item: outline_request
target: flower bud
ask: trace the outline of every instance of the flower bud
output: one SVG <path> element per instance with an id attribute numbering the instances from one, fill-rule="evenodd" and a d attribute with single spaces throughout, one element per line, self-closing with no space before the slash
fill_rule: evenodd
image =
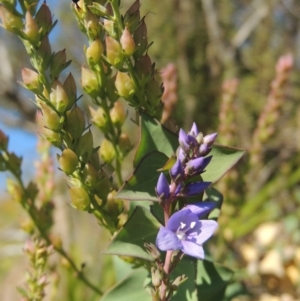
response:
<path id="1" fill-rule="evenodd" d="M 123 133 L 119 136 L 118 145 L 121 151 L 123 156 L 125 156 L 132 148 L 133 147 L 129 138 L 127 134 Z"/>
<path id="2" fill-rule="evenodd" d="M 36 72 L 30 69 L 26 68 L 22 68 L 22 73 L 23 85 L 29 90 L 37 94 L 41 93 L 43 89 L 43 87 L 40 81 L 39 74 Z"/>
<path id="3" fill-rule="evenodd" d="M 61 72 L 63 70 L 68 67 L 71 62 L 71 61 L 66 62 L 66 51 L 64 48 L 63 50 L 56 52 L 52 57 L 50 63 L 50 73 L 52 77 L 53 78 L 57 78 Z"/>
<path id="4" fill-rule="evenodd" d="M 172 179 L 177 183 L 181 181 L 183 179 L 184 173 L 183 167 L 181 162 L 178 158 L 176 162 L 170 170 L 170 174 Z"/>
<path id="5" fill-rule="evenodd" d="M 97 77 L 91 70 L 84 66 L 82 66 L 81 73 L 81 83 L 83 88 L 86 93 L 93 97 L 97 97 L 99 93 L 100 88 L 98 82 Z"/>
<path id="6" fill-rule="evenodd" d="M 75 103 L 76 101 L 77 95 L 76 84 L 73 76 L 72 73 L 70 73 L 63 84 L 63 86 L 67 95 L 69 99 L 69 105 L 67 106 L 67 110 L 70 110 Z"/>
<path id="7" fill-rule="evenodd" d="M 214 142 L 218 134 L 216 133 L 212 133 L 214 134 L 210 134 L 203 137 L 203 143 L 208 145 L 211 146 Z"/>
<path id="8" fill-rule="evenodd" d="M 181 188 L 181 194 L 187 197 L 190 196 L 196 195 L 202 192 L 208 187 L 210 186 L 211 182 L 196 182 L 194 183 L 190 183 L 186 185 L 182 190 Z"/>
<path id="9" fill-rule="evenodd" d="M 76 154 L 70 149 L 64 149 L 62 153 L 58 160 L 61 168 L 67 175 L 71 174 L 76 170 L 78 163 L 78 158 Z"/>
<path id="10" fill-rule="evenodd" d="M 105 205 L 105 209 L 110 216 L 112 217 L 116 217 L 121 213 L 123 209 L 123 205 L 122 200 L 114 198 L 116 191 L 113 191 L 109 193 L 107 197 L 107 201 Z"/>
<path id="11" fill-rule="evenodd" d="M 81 137 L 77 146 L 77 153 L 79 157 L 83 161 L 87 161 L 91 157 L 93 150 L 93 137 L 91 131 L 88 131 Z"/>
<path id="12" fill-rule="evenodd" d="M 8 142 L 9 138 L 8 140 L 8 135 L 7 137 L 1 129 L 0 130 L 0 150 L 7 150 Z"/>
<path id="13" fill-rule="evenodd" d="M 64 113 L 66 110 L 69 104 L 69 101 L 68 96 L 63 86 L 60 81 L 56 80 L 52 84 L 50 96 L 50 101 L 59 113 Z"/>
<path id="14" fill-rule="evenodd" d="M 130 76 L 126 73 L 120 72 L 120 70 L 117 74 L 115 84 L 117 90 L 119 95 L 124 98 L 127 99 L 131 97 L 132 94 L 133 96 L 135 89 L 134 84 Z"/>
<path id="15" fill-rule="evenodd" d="M 73 106 L 75 107 L 70 111 L 67 114 L 66 126 L 66 130 L 72 137 L 72 138 L 76 139 L 80 138 L 85 129 L 85 123 L 84 114 L 82 110 L 77 106 Z"/>
<path id="16" fill-rule="evenodd" d="M 108 36 L 106 38 L 106 53 L 107 59 L 109 63 L 117 68 L 122 66 L 123 58 L 122 50 L 121 46 L 118 41 Z"/>
<path id="17" fill-rule="evenodd" d="M 159 103 L 161 101 L 162 91 L 163 93 L 162 88 L 155 79 L 153 79 L 147 83 L 145 87 L 145 92 L 148 99 L 148 100 L 152 106 L 156 107 Z"/>
<path id="18" fill-rule="evenodd" d="M 127 27 L 126 27 L 123 32 L 122 37 L 121 35 L 120 41 L 122 48 L 126 55 L 130 56 L 134 53 L 136 46 L 133 38 Z"/>
<path id="19" fill-rule="evenodd" d="M 23 24 L 21 16 L 14 14 L 2 5 L 0 5 L 0 17 L 2 21 L 2 26 L 7 30 L 18 34 L 21 30 L 23 28 Z"/>
<path id="20" fill-rule="evenodd" d="M 158 249 L 154 244 L 150 243 L 144 242 L 144 246 L 147 251 L 151 257 L 155 260 L 161 259 L 160 258 L 160 253 Z"/>
<path id="21" fill-rule="evenodd" d="M 50 32 L 52 25 L 52 17 L 51 12 L 47 4 L 44 2 L 41 6 L 37 13 L 35 17 L 35 20 L 41 32 L 41 36 L 43 36 L 48 33 Z"/>
<path id="22" fill-rule="evenodd" d="M 98 196 L 102 199 L 106 199 L 111 188 L 111 183 L 109 179 L 105 173 L 105 172 L 101 170 L 102 171 L 98 172 L 98 177 L 99 181 L 98 182 L 95 186 L 94 189 L 95 189 Z"/>
<path id="23" fill-rule="evenodd" d="M 69 189 L 69 191 L 71 198 L 72 205 L 77 209 L 82 210 L 87 210 L 90 204 L 90 198 L 87 192 L 82 187 L 78 187 L 74 186 Z"/>
<path id="24" fill-rule="evenodd" d="M 100 60 L 102 56 L 104 49 L 103 45 L 100 39 L 98 37 L 96 40 L 92 42 L 88 48 L 86 50 L 86 57 L 89 65 L 92 66 L 98 63 Z"/>
<path id="25" fill-rule="evenodd" d="M 42 130 L 42 133 L 45 138 L 52 144 L 57 147 L 61 147 L 62 143 L 62 140 L 60 134 L 52 131 L 52 130 L 49 129 L 44 127 Z"/>
<path id="26" fill-rule="evenodd" d="M 28 9 L 25 15 L 25 24 L 24 33 L 29 41 L 31 43 L 36 46 L 40 40 L 39 30 L 38 26 L 36 22 L 33 18 L 29 10 Z"/>
<path id="27" fill-rule="evenodd" d="M 42 70 L 46 70 L 49 64 L 50 60 L 52 56 L 51 46 L 50 45 L 48 35 L 45 35 L 42 39 L 37 49 L 37 53 L 38 55 L 36 57 L 37 62 L 41 68 Z"/>
<path id="28" fill-rule="evenodd" d="M 124 108 L 121 102 L 119 101 L 118 101 L 114 103 L 114 107 L 110 110 L 110 117 L 112 121 L 115 126 L 120 127 L 122 126 L 125 120 L 126 116 Z"/>
<path id="29" fill-rule="evenodd" d="M 138 25 L 140 21 L 140 10 L 139 12 L 140 6 L 140 1 L 138 0 L 136 0 L 127 11 L 124 16 L 124 23 L 126 26 L 127 27 L 132 29 L 132 31 L 135 30 Z"/>
<path id="30" fill-rule="evenodd" d="M 187 135 L 184 130 L 180 129 L 179 132 L 179 144 L 180 146 L 184 152 L 184 153 L 188 153 L 190 149 L 190 148 L 187 142 Z"/>
<path id="31" fill-rule="evenodd" d="M 195 122 L 193 122 L 193 124 L 189 133 L 191 135 L 195 137 L 197 136 L 199 132 L 198 129 L 198 128 Z"/>
<path id="32" fill-rule="evenodd" d="M 170 194 L 170 190 L 168 181 L 167 180 L 167 179 L 163 173 L 161 173 L 158 180 L 157 184 L 156 189 L 157 196 L 161 199 L 168 199 Z"/>
<path id="33" fill-rule="evenodd" d="M 7 190 L 8 192 L 15 201 L 19 202 L 19 203 L 23 201 L 24 197 L 24 192 L 18 183 L 13 180 L 9 178 L 7 180 Z"/>
<path id="34" fill-rule="evenodd" d="M 101 27 L 98 18 L 87 8 L 84 22 L 86 30 L 88 35 L 91 40 L 94 40 L 99 37 L 100 31 L 101 33 Z"/>
<path id="35" fill-rule="evenodd" d="M 97 110 L 95 110 L 91 107 L 89 107 L 90 112 L 92 119 L 91 119 L 94 124 L 104 133 L 106 133 L 108 129 L 107 117 L 105 111 L 100 107 L 97 108 Z"/>
<path id="36" fill-rule="evenodd" d="M 152 65 L 151 60 L 148 54 L 146 53 L 145 55 L 141 57 L 137 60 L 135 68 L 137 72 L 140 76 L 145 77 L 147 74 L 149 77 L 152 71 Z"/>
<path id="37" fill-rule="evenodd" d="M 83 179 L 85 184 L 90 187 L 94 187 L 97 183 L 99 179 L 98 177 L 98 173 L 94 166 L 90 163 L 87 163 L 84 167 L 82 175 Z"/>
<path id="38" fill-rule="evenodd" d="M 140 23 L 139 27 L 135 30 L 134 35 L 134 39 L 136 46 L 137 44 L 136 50 L 134 54 L 135 57 L 138 58 L 144 55 L 144 54 L 148 47 L 147 30 L 146 23 L 145 25 L 144 18 Z"/>
<path id="39" fill-rule="evenodd" d="M 61 117 L 57 114 L 57 112 L 52 109 L 46 104 L 41 101 L 39 104 L 39 105 L 42 110 L 44 125 L 48 128 L 54 131 L 59 131 L 62 127 Z"/>
<path id="40" fill-rule="evenodd" d="M 104 28 L 110 36 L 115 36 L 116 32 L 115 33 L 114 22 L 112 20 L 104 19 L 104 24 L 103 22 Z"/>
<path id="41" fill-rule="evenodd" d="M 185 275 L 180 275 L 182 276 L 179 276 L 172 282 L 171 287 L 172 290 L 175 291 L 178 289 L 179 285 L 180 285 L 188 279 Z"/>
<path id="42" fill-rule="evenodd" d="M 108 164 L 111 164 L 115 157 L 115 150 L 112 144 L 109 140 L 105 139 L 104 139 L 101 145 L 99 152 L 101 159 Z"/>
<path id="43" fill-rule="evenodd" d="M 212 158 L 212 156 L 207 156 L 209 157 L 201 157 L 194 159 L 188 161 L 185 168 L 185 173 L 188 174 L 192 174 L 196 173 L 198 174 L 202 173 L 211 160 Z"/>
<path id="44" fill-rule="evenodd" d="M 151 267 L 151 273 L 152 279 L 152 283 L 154 287 L 159 287 L 161 284 L 162 280 L 162 276 L 160 270 L 154 267 Z"/>

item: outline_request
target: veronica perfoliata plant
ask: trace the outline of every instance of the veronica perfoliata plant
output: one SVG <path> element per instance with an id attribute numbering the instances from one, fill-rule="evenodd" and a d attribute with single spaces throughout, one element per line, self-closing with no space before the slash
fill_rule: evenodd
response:
<path id="1" fill-rule="evenodd" d="M 75 79 L 71 73 L 64 77 L 62 72 L 72 63 L 66 57 L 66 50 L 53 51 L 48 38 L 56 23 L 46 2 L 30 1 L 0 1 L 1 26 L 19 37 L 30 57 L 31 67 L 22 69 L 22 86 L 33 93 L 38 112 L 39 136 L 57 150 L 58 169 L 66 176 L 69 202 L 73 208 L 96 219 L 100 227 L 106 228 L 111 235 L 110 243 L 103 253 L 116 256 L 122 260 L 111 262 L 110 270 L 122 271 L 125 279 L 118 279 L 113 287 L 104 293 L 98 279 L 93 280 L 75 262 L 63 245 L 63 240 L 53 232 L 55 204 L 53 200 L 53 189 L 43 188 L 43 183 L 50 183 L 48 174 L 40 174 L 27 185 L 22 178 L 22 159 L 8 150 L 8 137 L 0 130 L 0 170 L 11 172 L 15 179 L 8 181 L 8 190 L 13 198 L 20 203 L 30 218 L 31 224 L 24 229 L 37 241 L 42 241 L 44 250 L 50 247 L 61 255 L 78 280 L 87 286 L 96 297 L 104 301 L 145 300 L 167 301 L 198 300 L 221 300 L 232 275 L 231 271 L 213 262 L 204 243 L 214 235 L 222 203 L 222 195 L 212 187 L 242 156 L 243 151 L 214 144 L 218 134 L 203 135 L 194 122 L 188 134 L 182 128 L 175 134 L 160 124 L 164 107 L 162 101 L 163 86 L 160 82 L 157 70 L 148 53 L 149 48 L 145 18 L 140 16 L 141 2 L 137 0 L 123 14 L 121 9 L 123 5 L 120 0 L 83 0 L 73 1 L 71 7 L 79 27 L 88 42 L 84 47 L 85 60 L 81 68 L 81 87 L 93 103 L 89 109 L 92 125 L 80 105 Z M 123 127 L 127 116 L 125 105 L 138 115 L 136 123 L 140 128 L 140 140 L 135 149 L 132 175 L 124 181 L 124 163 L 128 154 L 134 147 Z M 46 281 L 44 276 L 38 299 L 30 298 L 31 291 L 23 291 L 26 300 L 43 300 Z M 99 141 L 91 131 L 92 127 L 102 133 L 103 139 Z M 38 285 L 41 270 L 34 278 L 34 285 Z M 100 272 L 102 279 L 106 275 L 104 270 Z M 94 266 L 99 269 L 96 258 Z M 46 153 L 50 153 L 49 144 Z"/>

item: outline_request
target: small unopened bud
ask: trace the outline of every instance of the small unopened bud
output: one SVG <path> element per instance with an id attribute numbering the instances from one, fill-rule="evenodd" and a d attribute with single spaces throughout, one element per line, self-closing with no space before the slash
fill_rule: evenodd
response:
<path id="1" fill-rule="evenodd" d="M 102 169 L 99 173 L 98 171 L 98 176 L 99 180 L 97 184 L 94 188 L 95 189 L 98 196 L 102 199 L 106 199 L 111 188 L 111 183 L 108 177 L 104 171 Z"/>
<path id="2" fill-rule="evenodd" d="M 74 106 L 72 110 L 67 113 L 66 127 L 66 131 L 75 139 L 77 139 L 81 136 L 85 129 L 85 123 L 84 114 L 82 110 L 77 106 Z"/>
<path id="3" fill-rule="evenodd" d="M 76 208 L 80 210 L 87 210 L 90 204 L 90 198 L 87 192 L 82 187 L 78 187 L 74 186 L 69 189 L 69 192 L 71 197 L 72 205 Z"/>
<path id="4" fill-rule="evenodd" d="M 58 160 L 61 168 L 67 175 L 71 174 L 76 170 L 78 163 L 78 158 L 76 154 L 70 149 L 64 149 L 62 153 Z"/>
<path id="5" fill-rule="evenodd" d="M 87 163 L 84 168 L 83 171 L 82 176 L 85 184 L 90 187 L 94 187 L 97 183 L 99 178 L 98 177 L 98 173 L 94 166 L 90 163 Z"/>
<path id="6" fill-rule="evenodd" d="M 84 66 L 82 66 L 81 71 L 81 83 L 83 88 L 86 93 L 93 97 L 97 97 L 99 93 L 100 88 L 98 83 L 97 76 L 91 70 Z"/>
<path id="7" fill-rule="evenodd" d="M 186 185 L 183 189 L 181 189 L 180 193 L 185 196 L 191 196 L 196 195 L 202 192 L 207 188 L 210 186 L 211 182 L 193 182 L 195 183 L 190 183 Z"/>
<path id="8" fill-rule="evenodd" d="M 182 163 L 178 158 L 176 162 L 170 170 L 170 173 L 171 177 L 175 182 L 176 183 L 181 182 L 179 181 L 183 180 L 184 172 Z"/>
<path id="9" fill-rule="evenodd" d="M 123 59 L 123 55 L 121 46 L 118 41 L 108 36 L 106 38 L 106 55 L 109 63 L 116 67 L 117 68 L 122 66 Z"/>
<path id="10" fill-rule="evenodd" d="M 87 7 L 86 12 L 86 14 L 84 22 L 89 38 L 93 40 L 99 37 L 100 31 L 101 33 L 101 27 L 98 19 Z"/>
<path id="11" fill-rule="evenodd" d="M 195 137 L 197 136 L 199 132 L 198 129 L 198 128 L 195 122 L 193 122 L 193 124 L 189 133 L 191 135 Z"/>
<path id="12" fill-rule="evenodd" d="M 69 101 L 68 96 L 63 86 L 60 81 L 56 80 L 55 80 L 52 85 L 51 89 L 50 98 L 50 102 L 51 102 L 58 112 L 63 113 L 65 112 L 69 104 Z"/>
<path id="13" fill-rule="evenodd" d="M 121 151 L 123 156 L 125 156 L 132 148 L 133 147 L 129 138 L 127 134 L 123 133 L 122 133 L 119 138 L 118 141 L 118 145 Z"/>
<path id="14" fill-rule="evenodd" d="M 21 16 L 15 14 L 10 11 L 2 5 L 0 5 L 0 17 L 2 21 L 2 25 L 5 29 L 15 33 L 19 33 L 23 27 L 23 24 Z"/>
<path id="15" fill-rule="evenodd" d="M 152 65 L 151 60 L 148 54 L 145 54 L 145 55 L 141 57 L 137 60 L 135 68 L 138 74 L 145 77 L 146 75 L 150 76 L 152 69 Z"/>
<path id="16" fill-rule="evenodd" d="M 192 174 L 196 173 L 200 174 L 206 167 L 208 165 L 212 158 L 212 156 L 207 156 L 209 157 L 201 157 L 194 159 L 188 161 L 185 168 L 185 173 L 188 174 Z"/>
<path id="17" fill-rule="evenodd" d="M 145 241 L 144 246 L 147 251 L 151 256 L 154 260 L 158 260 L 160 257 L 160 253 L 156 246 L 155 245 L 151 243 L 146 243 Z"/>
<path id="18" fill-rule="evenodd" d="M 161 199 L 165 199 L 169 198 L 170 192 L 169 184 L 167 180 L 167 179 L 163 173 L 161 173 L 158 180 L 157 184 L 156 189 L 157 196 Z"/>
<path id="19" fill-rule="evenodd" d="M 88 48 L 86 50 L 86 57 L 88 62 L 90 66 L 92 66 L 98 63 L 100 60 L 102 56 L 104 49 L 103 45 L 100 39 L 98 37 L 96 40 L 92 42 Z"/>
<path id="20" fill-rule="evenodd" d="M 81 157 L 82 161 L 86 161 L 87 160 L 91 157 L 93 150 L 93 137 L 91 131 L 88 131 L 81 137 L 77 146 L 77 154 Z"/>
<path id="21" fill-rule="evenodd" d="M 118 92 L 118 94 L 126 99 L 130 98 L 134 93 L 135 89 L 133 81 L 130 76 L 126 73 L 122 72 L 118 72 L 116 78 L 115 85 Z"/>
<path id="22" fill-rule="evenodd" d="M 49 32 L 52 26 L 52 17 L 51 12 L 47 4 L 44 2 L 41 6 L 37 13 L 35 17 L 36 22 L 41 31 L 41 35 L 43 36 Z"/>
<path id="23" fill-rule="evenodd" d="M 133 54 L 135 50 L 136 46 L 133 38 L 131 34 L 127 28 L 127 26 L 124 30 L 122 35 L 120 39 L 121 45 L 125 53 L 129 56 Z"/>
<path id="24" fill-rule="evenodd" d="M 37 94 L 41 93 L 43 91 L 43 87 L 40 81 L 39 74 L 36 72 L 30 69 L 26 68 L 22 68 L 22 77 L 24 86 L 29 90 Z"/>
<path id="25" fill-rule="evenodd" d="M 158 82 L 154 79 L 153 79 L 147 83 L 145 87 L 145 92 L 150 103 L 154 107 L 158 105 L 161 99 L 162 95 L 162 89 Z"/>
<path id="26" fill-rule="evenodd" d="M 37 49 L 37 54 L 38 54 L 36 59 L 39 60 L 40 60 L 39 63 L 41 70 L 46 70 L 49 64 L 52 54 L 51 47 L 49 41 L 48 35 L 45 35 L 42 39 Z"/>
<path id="27" fill-rule="evenodd" d="M 61 121 L 61 117 L 57 114 L 57 112 L 52 109 L 46 104 L 42 102 L 40 102 L 39 105 L 42 110 L 44 125 L 48 128 L 54 131 L 57 131 L 61 129 L 63 124 Z"/>
<path id="28" fill-rule="evenodd" d="M 122 200 L 118 199 L 115 198 L 116 191 L 113 191 L 109 193 L 107 197 L 107 201 L 105 205 L 105 209 L 110 216 L 115 217 L 119 215 L 122 212 L 123 208 Z"/>
<path id="29" fill-rule="evenodd" d="M 39 30 L 38 26 L 36 22 L 33 18 L 29 10 L 28 10 L 25 15 L 25 24 L 24 33 L 29 41 L 31 43 L 36 46 L 37 44 L 40 40 Z"/>
<path id="30" fill-rule="evenodd" d="M 218 134 L 216 133 L 212 133 L 214 134 L 210 134 L 203 137 L 203 143 L 208 145 L 211 146 L 214 142 Z"/>
<path id="31" fill-rule="evenodd" d="M 110 36 L 115 36 L 115 34 L 114 21 L 106 19 L 104 19 L 104 28 Z"/>
<path id="32" fill-rule="evenodd" d="M 23 201 L 24 196 L 24 192 L 18 183 L 13 180 L 9 178 L 7 180 L 7 190 L 8 192 L 15 201 L 19 202 L 19 203 Z"/>
<path id="33" fill-rule="evenodd" d="M 147 32 L 147 28 L 145 23 L 144 20 L 142 20 L 139 26 L 134 33 L 134 39 L 136 46 L 136 50 L 134 54 L 135 57 L 140 57 L 144 54 L 147 49 L 148 45 Z"/>
<path id="34" fill-rule="evenodd" d="M 184 275 L 180 275 L 182 276 L 179 276 L 175 279 L 171 285 L 171 289 L 174 291 L 176 291 L 178 289 L 179 285 L 186 281 L 188 278 Z"/>
<path id="35" fill-rule="evenodd" d="M 57 78 L 61 71 L 65 69 L 67 64 L 66 57 L 66 50 L 64 49 L 55 53 L 52 57 L 50 63 L 50 71 L 51 75 L 53 78 Z"/>
<path id="36" fill-rule="evenodd" d="M 73 75 L 70 73 L 63 84 L 63 86 L 67 95 L 69 99 L 69 105 L 67 106 L 67 110 L 71 109 L 71 107 L 75 104 L 76 100 L 76 93 L 77 95 L 76 84 Z"/>
<path id="37" fill-rule="evenodd" d="M 44 127 L 42 130 L 42 133 L 45 138 L 52 144 L 57 147 L 61 147 L 62 143 L 62 139 L 59 133 L 53 131 L 49 129 Z"/>
<path id="38" fill-rule="evenodd" d="M 0 150 L 7 150 L 8 142 L 9 138 L 8 140 L 8 135 L 7 137 L 1 129 L 0 130 Z"/>
<path id="39" fill-rule="evenodd" d="M 111 164 L 115 157 L 115 150 L 112 144 L 109 140 L 105 139 L 104 139 L 101 145 L 99 152 L 101 159 L 105 162 L 109 164 Z"/>
<path id="40" fill-rule="evenodd" d="M 110 116 L 113 123 L 115 125 L 118 127 L 121 127 L 123 124 L 125 120 L 126 116 L 124 108 L 121 102 L 120 101 L 116 101 L 114 104 L 113 108 L 110 111 Z"/>
<path id="41" fill-rule="evenodd" d="M 108 129 L 108 125 L 107 120 L 108 122 L 107 116 L 104 110 L 100 107 L 97 108 L 97 110 L 95 110 L 91 107 L 89 108 L 92 119 L 92 122 L 104 133 L 106 133 Z"/>

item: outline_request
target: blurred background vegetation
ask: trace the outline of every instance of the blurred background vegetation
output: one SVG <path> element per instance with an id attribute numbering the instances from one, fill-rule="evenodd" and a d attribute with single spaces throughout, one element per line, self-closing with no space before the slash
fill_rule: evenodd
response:
<path id="1" fill-rule="evenodd" d="M 222 1 L 200 0 L 142 0 L 141 11 L 145 14 L 149 41 L 154 41 L 148 52 L 160 71 L 172 62 L 173 84 L 170 88 L 175 96 L 169 110 L 173 121 L 166 124 L 173 129 L 175 124 L 188 130 L 194 120 L 203 133 L 219 132 L 218 143 L 246 149 L 247 153 L 237 167 L 219 182 L 216 187 L 224 194 L 223 211 L 221 215 L 219 232 L 210 246 L 212 256 L 236 272 L 233 285 L 228 290 L 228 300 L 258 300 L 285 301 L 300 300 L 300 173 L 300 105 L 300 3 L 295 0 L 226 0 Z M 57 232 L 61 235 L 78 264 L 85 263 L 88 275 L 100 278 L 101 287 L 109 287 L 117 279 L 115 274 L 101 279 L 101 270 L 110 264 L 109 259 L 100 254 L 107 244 L 107 235 L 98 228 L 95 220 L 69 207 L 61 174 L 55 171 L 56 191 L 55 195 Z M 22 45 L 11 33 L 0 30 L 0 51 L 1 60 L 0 79 L 0 116 L 2 124 L 36 134 L 35 108 L 24 91 L 17 83 L 20 78 L 20 68 L 28 65 L 28 59 Z M 19 226 L 26 218 L 19 207 L 8 198 L 1 184 L 0 219 L 0 300 L 15 300 L 19 298 L 15 288 L 24 281 L 26 266 L 22 248 L 26 235 Z M 79 69 L 84 60 L 83 51 L 84 37 L 78 29 L 70 7 L 70 1 L 47 1 L 59 23 L 51 38 L 56 45 L 55 50 L 66 48 L 68 58 L 73 60 L 72 70 L 79 86 Z M 66 266 L 63 271 L 55 271 L 50 278 L 51 286 L 57 288 L 59 297 L 52 300 L 88 300 L 85 288 L 80 284 L 74 289 L 71 274 Z M 124 11 L 133 1 L 123 0 Z M 129 163 L 123 174 L 130 174 L 132 168 Z M 89 105 L 89 99 L 85 96 L 81 106 Z M 20 141 L 20 150 L 26 145 L 25 139 Z M 25 177 L 33 172 L 24 169 Z M 93 234 L 93 238 L 87 237 L 86 232 Z M 128 121 L 128 129 L 134 126 Z"/>

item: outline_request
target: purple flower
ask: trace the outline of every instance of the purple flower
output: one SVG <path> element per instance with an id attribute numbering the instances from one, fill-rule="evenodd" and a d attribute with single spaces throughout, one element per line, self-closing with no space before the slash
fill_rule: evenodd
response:
<path id="1" fill-rule="evenodd" d="M 215 208 L 215 202 L 202 202 L 200 203 L 196 203 L 192 205 L 188 205 L 184 208 L 171 216 L 166 226 L 167 227 L 161 226 L 156 239 L 156 244 L 159 249 L 163 251 L 174 250 L 180 250 L 186 254 L 200 259 L 204 259 L 204 252 L 202 244 L 212 236 L 218 225 L 216 221 L 212 220 L 199 220 L 200 217 L 205 215 Z"/>
<path id="2" fill-rule="evenodd" d="M 192 196 L 200 193 L 204 191 L 211 183 L 212 182 L 194 182 L 196 183 L 191 183 L 186 185 L 182 193 L 185 196 Z"/>
<path id="3" fill-rule="evenodd" d="M 169 197 L 170 193 L 169 183 L 168 182 L 164 174 L 162 173 L 161 173 L 158 180 L 156 188 L 156 192 L 159 198 L 163 198 L 167 199 Z"/>
<path id="4" fill-rule="evenodd" d="M 184 176 L 184 172 L 182 164 L 180 160 L 178 158 L 175 164 L 174 164 L 170 170 L 170 174 L 173 180 L 180 179 Z"/>
<path id="5" fill-rule="evenodd" d="M 186 153 L 188 153 L 191 147 L 194 147 L 198 145 L 197 141 L 195 137 L 189 134 L 186 134 L 184 130 L 180 129 L 179 132 L 179 143 L 181 147 L 184 151 Z"/>
<path id="6" fill-rule="evenodd" d="M 188 161 L 186 165 L 185 171 L 187 174 L 200 173 L 204 170 L 211 160 L 212 158 L 212 156 L 207 156 L 209 157 L 201 157 Z"/>
<path id="7" fill-rule="evenodd" d="M 201 144 L 198 150 L 198 155 L 201 156 L 205 156 L 211 151 L 211 147 L 207 144 Z"/>

